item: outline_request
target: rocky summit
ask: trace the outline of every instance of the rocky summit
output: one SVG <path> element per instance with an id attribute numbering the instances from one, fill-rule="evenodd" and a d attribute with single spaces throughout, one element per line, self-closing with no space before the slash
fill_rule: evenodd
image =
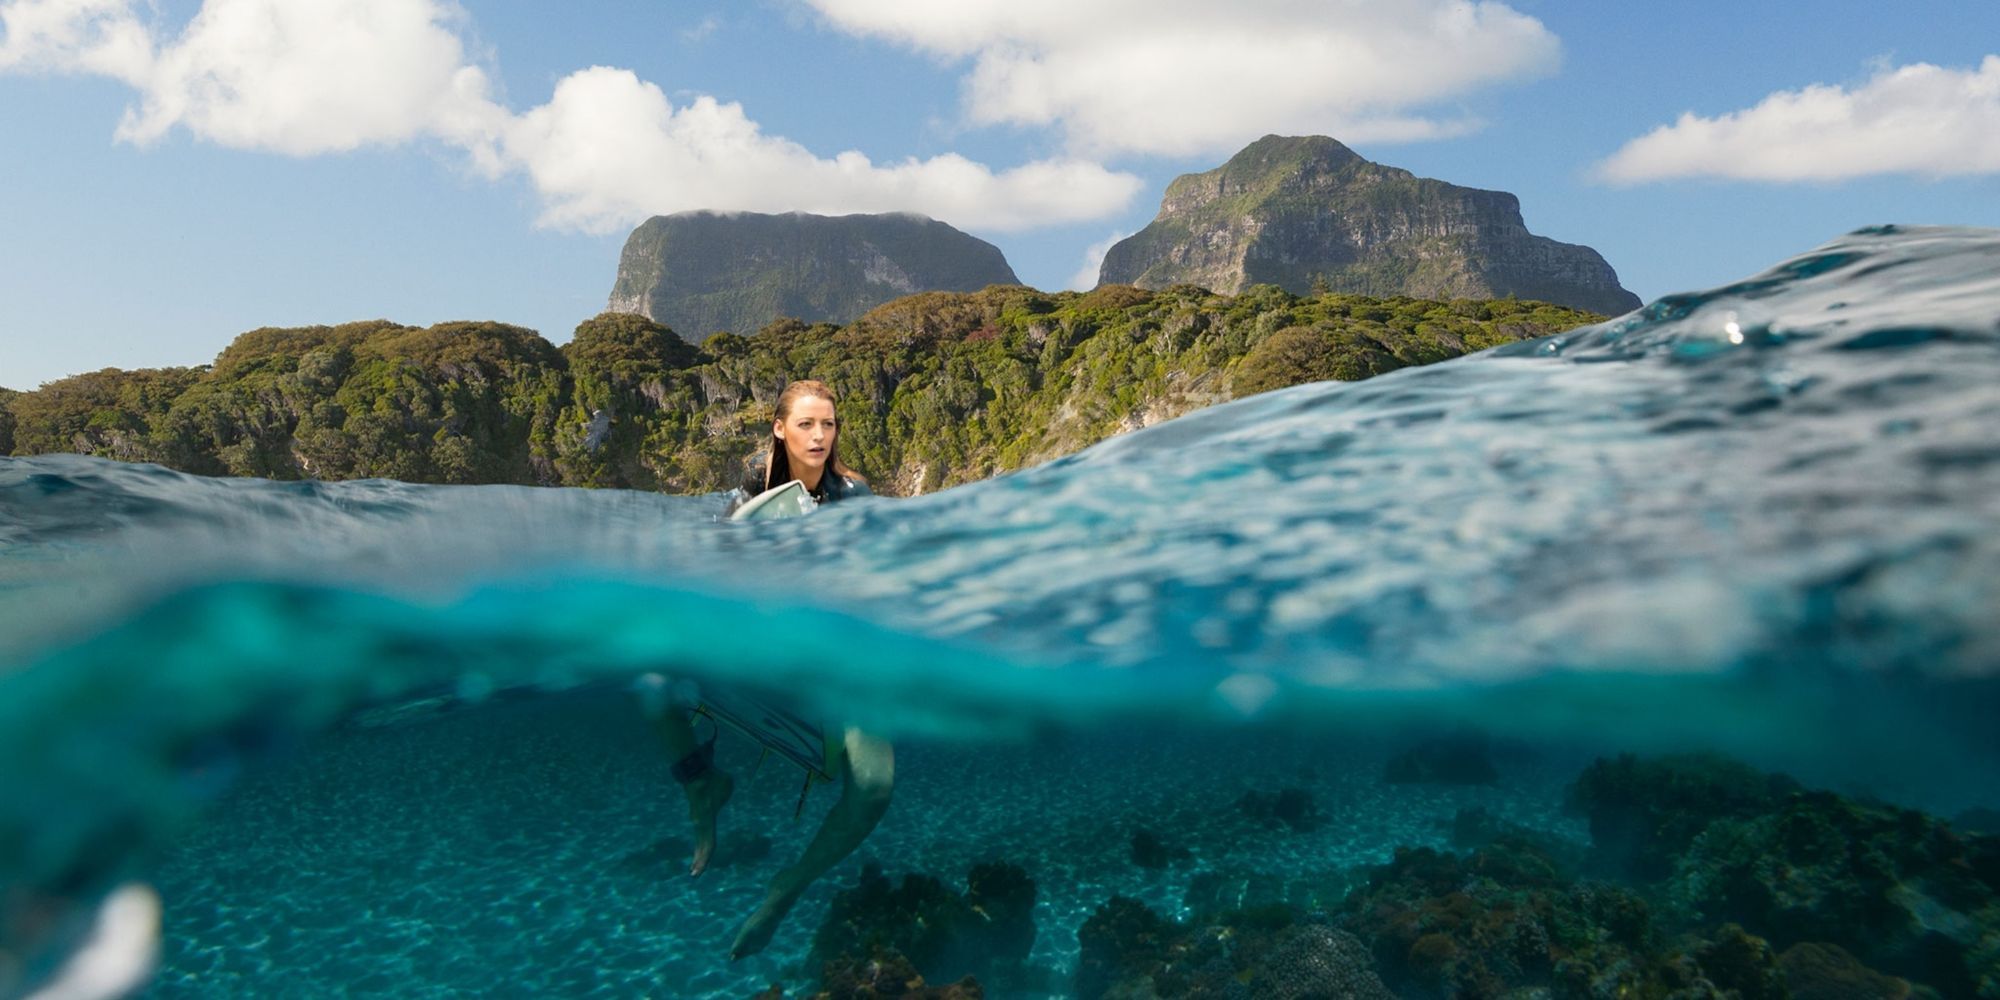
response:
<path id="1" fill-rule="evenodd" d="M 780 317 L 843 324 L 892 299 L 923 291 L 975 291 L 994 284 L 1019 284 L 999 248 L 943 223 L 914 214 L 822 216 L 799 213 L 782 214 L 691 212 L 652 218 L 636 228 L 625 243 L 608 310 L 643 315 L 696 342 L 717 331 L 752 334 Z"/>
<path id="2" fill-rule="evenodd" d="M 1616 315 L 1638 307 L 1641 300 L 1621 286 L 1612 267 L 1593 249 L 1534 235 L 1525 228 L 1518 199 L 1513 194 L 1462 187 L 1369 161 L 1332 138 L 1265 136 L 1210 172 L 1180 176 L 1168 186 L 1159 215 L 1142 231 L 1112 246 L 1103 261 L 1099 281 L 1158 289 L 1185 282 L 1230 295 L 1255 284 L 1276 284 L 1297 295 L 1321 291 L 1434 299 L 1518 297 Z"/>

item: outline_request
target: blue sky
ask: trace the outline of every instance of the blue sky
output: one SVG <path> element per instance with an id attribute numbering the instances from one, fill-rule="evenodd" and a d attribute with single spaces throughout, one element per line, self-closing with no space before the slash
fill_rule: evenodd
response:
<path id="1" fill-rule="evenodd" d="M 564 4 L 416 0 L 0 0 L 0 385 L 20 389 L 93 368 L 204 364 L 242 330 L 383 317 L 407 323 L 486 318 L 532 327 L 559 343 L 606 302 L 624 233 L 651 213 L 690 209 L 926 212 L 998 244 L 1026 284 L 1074 288 L 1093 248 L 1144 226 L 1174 175 L 1210 168 L 1264 133 L 1333 135 L 1372 159 L 1459 184 L 1516 192 L 1533 232 L 1598 248 L 1642 298 L 1725 283 L 1859 225 L 1890 222 L 2000 226 L 2000 6 L 1988 0 L 1737 4 L 1465 3 L 1452 0 L 952 0 L 572 0 Z"/>

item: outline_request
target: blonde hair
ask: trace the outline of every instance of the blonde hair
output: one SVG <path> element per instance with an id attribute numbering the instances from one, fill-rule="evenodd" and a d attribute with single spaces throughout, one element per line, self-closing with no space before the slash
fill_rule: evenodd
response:
<path id="1" fill-rule="evenodd" d="M 822 399 L 837 409 L 838 403 L 832 389 L 826 383 L 816 380 L 807 379 L 790 382 L 781 393 L 776 403 L 775 422 L 784 423 L 798 399 L 809 397 Z M 774 433 L 770 443 L 770 451 L 765 467 L 765 490 L 797 478 L 791 474 L 788 455 L 781 440 Z M 861 478 L 839 460 L 838 451 L 840 435 L 836 432 L 833 445 L 828 452 L 827 469 L 837 475 L 852 478 Z"/>

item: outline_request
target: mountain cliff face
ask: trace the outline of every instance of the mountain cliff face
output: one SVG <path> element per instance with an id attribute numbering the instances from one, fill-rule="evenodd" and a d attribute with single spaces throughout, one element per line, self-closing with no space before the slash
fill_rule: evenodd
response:
<path id="1" fill-rule="evenodd" d="M 934 220 L 909 214 L 832 216 L 694 212 L 652 218 L 638 227 L 626 241 L 608 311 L 644 315 L 693 342 L 721 329 L 750 335 L 780 317 L 845 324 L 889 300 L 924 291 L 975 291 L 993 284 L 1017 285 L 1019 281 L 997 247 Z"/>
<path id="2" fill-rule="evenodd" d="M 1639 298 L 1621 286 L 1613 269 L 1595 250 L 1530 234 L 1513 194 L 1461 187 L 1368 161 L 1332 138 L 1265 136 L 1213 171 L 1180 176 L 1168 188 L 1158 217 L 1143 230 L 1110 248 L 1101 267 L 1100 283 L 1159 288 L 1187 282 L 1229 295 L 1263 282 L 1297 294 L 1321 291 L 1437 299 L 1519 297 L 1615 315 L 1639 307 Z"/>

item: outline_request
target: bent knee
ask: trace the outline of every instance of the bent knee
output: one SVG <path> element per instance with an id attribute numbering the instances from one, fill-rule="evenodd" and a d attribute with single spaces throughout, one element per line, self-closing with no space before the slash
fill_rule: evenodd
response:
<path id="1" fill-rule="evenodd" d="M 845 757 L 845 777 L 853 793 L 866 801 L 886 804 L 892 793 L 894 784 L 894 748 L 886 741 L 851 728 L 843 734 Z"/>

